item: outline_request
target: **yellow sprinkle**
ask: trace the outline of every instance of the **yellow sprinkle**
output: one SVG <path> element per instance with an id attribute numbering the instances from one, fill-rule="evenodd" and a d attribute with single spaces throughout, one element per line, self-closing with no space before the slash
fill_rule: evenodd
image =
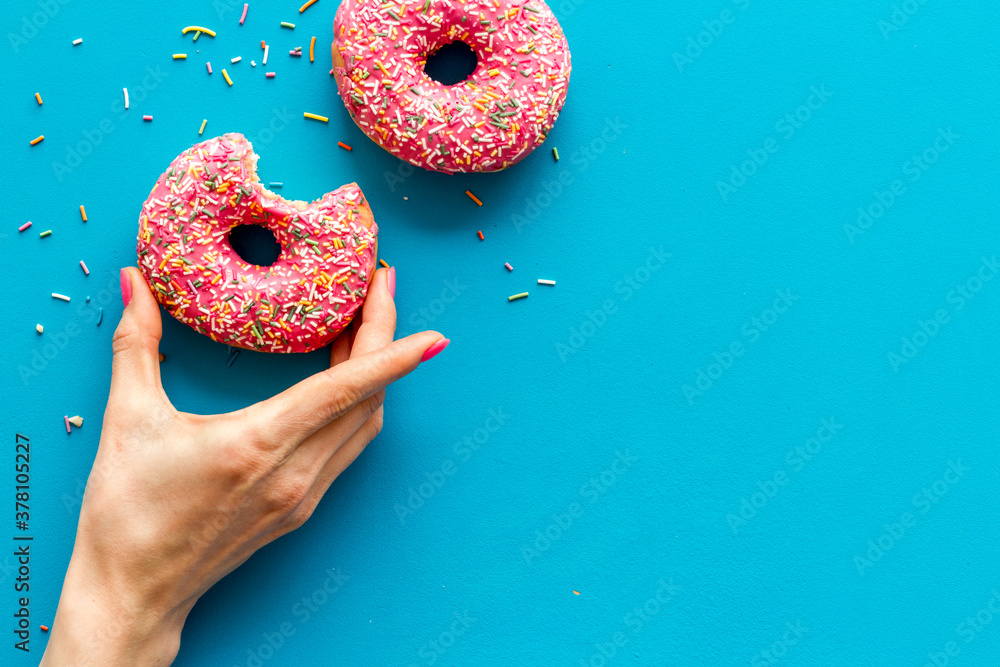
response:
<path id="1" fill-rule="evenodd" d="M 303 117 L 316 120 L 324 122 L 328 122 L 328 117 L 323 116 L 306 112 L 305 112 Z"/>
<path id="2" fill-rule="evenodd" d="M 177 60 L 182 59 L 186 59 L 188 54 L 184 53 L 176 53 L 174 54 L 173 55 L 173 59 Z"/>
<path id="3" fill-rule="evenodd" d="M 40 324 L 36 324 L 36 329 L 37 333 L 42 334 L 44 330 L 44 329 L 43 325 L 39 323 Z"/>
<path id="4" fill-rule="evenodd" d="M 226 70 L 227 69 L 222 69 L 222 73 L 229 86 L 233 86 L 233 83 Z"/>
<path id="5" fill-rule="evenodd" d="M 199 136 L 202 135 L 207 123 L 207 119 L 203 119 L 199 131 Z"/>
<path id="6" fill-rule="evenodd" d="M 509 302 L 517 300 L 528 297 L 529 292 L 525 292 L 517 294 L 508 297 Z"/>
<path id="7" fill-rule="evenodd" d="M 203 27 L 197 26 L 189 26 L 182 29 L 182 35 L 192 31 L 201 32 L 205 33 L 214 38 L 216 35 L 215 31 Z"/>

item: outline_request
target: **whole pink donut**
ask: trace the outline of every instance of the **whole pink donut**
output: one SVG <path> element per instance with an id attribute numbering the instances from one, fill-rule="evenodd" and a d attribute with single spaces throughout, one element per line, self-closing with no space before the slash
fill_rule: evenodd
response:
<path id="1" fill-rule="evenodd" d="M 345 0 L 335 16 L 332 52 L 338 90 L 354 121 L 371 139 L 396 156 L 422 168 L 445 172 L 499 171 L 517 163 L 543 142 L 559 115 L 566 98 L 571 68 L 569 47 L 558 21 L 543 0 L 492 0 L 488 2 L 453 0 L 421 0 L 384 3 L 379 0 Z M 454 41 L 466 42 L 477 54 L 478 66 L 466 81 L 448 86 L 431 79 L 423 70 L 429 54 Z"/>
<path id="2" fill-rule="evenodd" d="M 257 155 L 242 134 L 226 134 L 192 146 L 177 157 L 158 180 L 141 210 L 137 249 L 140 268 L 157 300 L 177 319 L 214 340 L 234 346 L 268 352 L 309 352 L 330 343 L 349 323 L 362 304 L 375 268 L 378 229 L 363 195 L 356 184 L 345 185 L 310 203 L 285 200 L 264 188 L 256 174 Z M 271 231 L 283 249 L 275 265 L 258 267 L 243 260 L 228 241 L 231 230 L 242 224 L 257 224 Z"/>

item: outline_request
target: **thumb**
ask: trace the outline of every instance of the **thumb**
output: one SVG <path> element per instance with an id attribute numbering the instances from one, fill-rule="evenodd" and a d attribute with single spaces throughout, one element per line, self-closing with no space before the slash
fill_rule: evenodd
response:
<path id="1" fill-rule="evenodd" d="M 158 305 L 138 267 L 121 268 L 121 288 L 124 307 L 123 314 L 112 340 L 113 358 L 111 396 L 122 398 L 138 398 L 152 390 L 160 391 L 159 358 L 158 348 L 162 333 L 162 324 Z"/>

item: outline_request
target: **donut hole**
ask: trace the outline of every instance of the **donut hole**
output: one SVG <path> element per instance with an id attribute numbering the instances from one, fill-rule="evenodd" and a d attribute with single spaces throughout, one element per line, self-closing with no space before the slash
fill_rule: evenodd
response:
<path id="1" fill-rule="evenodd" d="M 454 41 L 439 48 L 428 56 L 424 68 L 425 73 L 432 79 L 445 85 L 453 85 L 465 81 L 475 70 L 478 64 L 478 58 L 476 52 L 467 43 L 460 41 Z"/>
<path id="2" fill-rule="evenodd" d="M 229 234 L 229 242 L 233 249 L 239 257 L 250 264 L 260 266 L 270 266 L 276 263 L 281 253 L 282 248 L 273 232 L 261 226 L 253 224 L 241 224 L 232 229 Z"/>

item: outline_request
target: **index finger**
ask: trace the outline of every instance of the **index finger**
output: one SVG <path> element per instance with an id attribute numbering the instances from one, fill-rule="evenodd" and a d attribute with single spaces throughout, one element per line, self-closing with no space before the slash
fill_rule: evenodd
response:
<path id="1" fill-rule="evenodd" d="M 247 409 L 247 415 L 253 423 L 265 424 L 263 441 L 269 449 L 294 448 L 304 439 L 326 424 L 343 415 L 361 401 L 416 369 L 426 352 L 444 340 L 444 336 L 434 331 L 426 331 L 406 337 L 363 355 L 355 357 L 303 380 L 280 394 Z"/>

